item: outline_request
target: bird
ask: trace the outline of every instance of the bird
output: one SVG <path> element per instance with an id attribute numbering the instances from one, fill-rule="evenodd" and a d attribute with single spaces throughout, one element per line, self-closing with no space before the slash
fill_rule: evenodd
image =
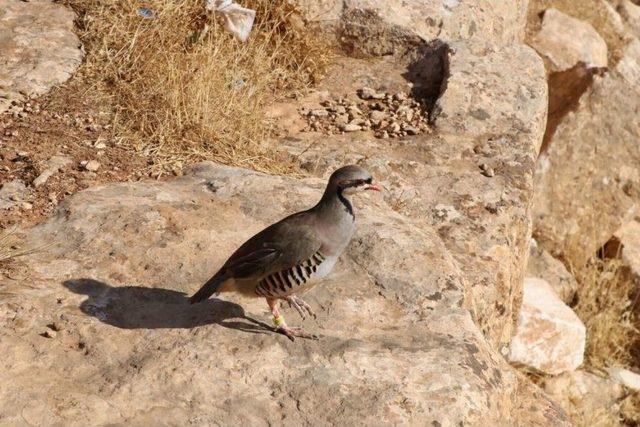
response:
<path id="1" fill-rule="evenodd" d="M 313 309 L 297 295 L 312 288 L 328 275 L 349 243 L 355 230 L 355 215 L 350 197 L 358 193 L 371 190 L 381 191 L 382 187 L 373 181 L 372 175 L 362 167 L 355 165 L 349 165 L 338 168 L 331 174 L 323 194 L 317 204 L 309 209 L 292 214 L 260 231 L 239 247 L 213 276 L 189 299 L 191 304 L 202 302 L 215 294 L 235 292 L 248 297 L 265 298 L 272 315 L 276 331 L 294 341 L 295 337 L 317 339 L 316 335 L 307 332 L 300 327 L 288 326 L 278 307 L 279 300 L 284 300 L 299 313 L 303 320 L 307 314 L 315 317 Z"/>

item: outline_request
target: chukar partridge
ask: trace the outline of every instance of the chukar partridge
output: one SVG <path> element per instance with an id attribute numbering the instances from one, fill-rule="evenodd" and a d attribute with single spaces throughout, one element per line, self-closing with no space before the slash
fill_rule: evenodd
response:
<path id="1" fill-rule="evenodd" d="M 278 300 L 285 300 L 298 311 L 304 320 L 305 313 L 313 315 L 312 308 L 297 295 L 310 289 L 329 273 L 348 244 L 355 229 L 355 217 L 352 205 L 347 197 L 363 190 L 380 190 L 379 186 L 373 183 L 371 174 L 359 166 L 350 165 L 339 168 L 331 175 L 324 193 L 319 202 L 312 208 L 289 216 L 259 232 L 237 249 L 217 272 L 189 299 L 192 304 L 205 300 L 215 293 L 237 292 L 246 296 L 265 298 L 272 313 L 277 330 L 292 340 L 296 337 L 316 338 L 301 328 L 288 326 L 278 308 Z"/>

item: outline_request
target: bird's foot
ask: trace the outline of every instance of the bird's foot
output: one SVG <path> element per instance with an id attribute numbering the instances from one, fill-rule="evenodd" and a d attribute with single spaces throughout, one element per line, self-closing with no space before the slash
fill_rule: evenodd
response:
<path id="1" fill-rule="evenodd" d="M 317 340 L 320 338 L 316 335 L 312 334 L 305 331 L 300 327 L 292 327 L 285 325 L 280 325 L 276 330 L 277 332 L 282 334 L 288 337 L 291 341 L 295 341 L 295 337 L 298 337 L 308 339 Z"/>
<path id="2" fill-rule="evenodd" d="M 307 314 L 311 316 L 315 319 L 316 315 L 308 304 L 300 298 L 294 295 L 292 295 L 285 298 L 285 299 L 289 304 L 289 306 L 295 308 L 302 318 L 304 320 Z"/>

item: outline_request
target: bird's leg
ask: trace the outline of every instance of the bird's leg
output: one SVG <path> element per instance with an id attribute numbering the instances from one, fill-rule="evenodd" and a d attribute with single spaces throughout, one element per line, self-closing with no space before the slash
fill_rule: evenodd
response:
<path id="1" fill-rule="evenodd" d="M 291 327 L 287 326 L 283 316 L 279 312 L 277 305 L 277 299 L 270 298 L 266 298 L 268 305 L 271 310 L 274 317 L 274 322 L 276 326 L 276 330 L 281 333 L 288 337 L 290 340 L 294 341 L 296 336 L 297 337 L 315 339 L 319 338 L 315 335 L 308 333 L 301 328 L 297 327 Z"/>
<path id="2" fill-rule="evenodd" d="M 292 295 L 289 296 L 284 299 L 289 303 L 289 306 L 295 308 L 298 312 L 304 321 L 306 313 L 310 315 L 315 319 L 316 315 L 311 308 L 309 304 L 308 304 L 299 297 Z"/>

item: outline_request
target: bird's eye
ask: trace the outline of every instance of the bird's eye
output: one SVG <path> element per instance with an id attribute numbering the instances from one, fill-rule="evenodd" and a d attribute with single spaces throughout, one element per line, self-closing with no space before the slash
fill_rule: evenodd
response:
<path id="1" fill-rule="evenodd" d="M 367 179 L 364 181 L 366 184 L 370 184 L 372 183 L 372 179 L 371 177 Z"/>

